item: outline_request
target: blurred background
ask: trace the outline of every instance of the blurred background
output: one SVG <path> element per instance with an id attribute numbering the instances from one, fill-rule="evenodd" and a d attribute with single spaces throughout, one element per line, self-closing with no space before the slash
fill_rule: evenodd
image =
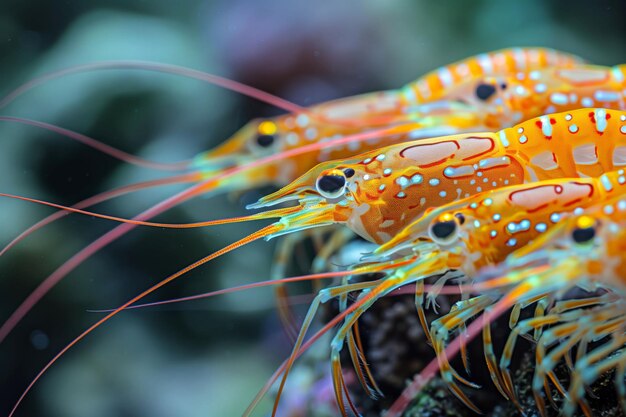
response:
<path id="1" fill-rule="evenodd" d="M 577 54 L 596 64 L 609 65 L 626 62 L 626 7 L 624 1 L 514 2 L 484 1 L 458 2 L 355 0 L 189 0 L 185 2 L 128 0 L 2 0 L 0 8 L 0 94 L 5 94 L 32 77 L 74 65 L 95 61 L 129 59 L 182 65 L 232 78 L 303 105 L 374 90 L 396 88 L 434 68 L 477 53 L 513 46 L 548 46 Z M 289 343 L 279 326 L 271 290 L 263 289 L 208 300 L 121 314 L 65 355 L 31 391 L 16 416 L 106 417 L 115 416 L 238 416 L 289 351 Z M 0 110 L 0 114 L 30 118 L 73 129 L 131 153 L 162 162 L 184 160 L 223 141 L 251 118 L 279 114 L 275 108 L 195 80 L 143 71 L 115 70 L 73 75 L 41 85 Z M 29 381 L 62 347 L 100 316 L 85 310 L 117 306 L 163 277 L 258 228 L 258 224 L 225 226 L 209 230 L 167 230 L 140 228 L 119 240 L 76 269 L 35 308 L 0 346 L 0 415 L 6 415 Z M 69 204 L 111 188 L 161 176 L 158 172 L 131 167 L 58 135 L 32 127 L 2 122 L 0 126 L 0 191 Z M 39 282 L 75 252 L 114 226 L 111 222 L 72 215 L 36 233 L 0 258 L 0 319 L 4 320 Z M 255 243 L 208 264 L 154 295 L 152 300 L 181 296 L 269 278 L 273 241 Z M 159 217 L 161 221 L 186 222 L 244 214 L 243 205 L 272 190 L 266 189 L 238 195 L 196 199 Z M 18 233 L 52 211 L 46 208 L 7 199 L 0 201 L 0 244 L 4 245 Z M 175 185 L 135 193 L 97 207 L 98 211 L 129 217 L 179 190 Z"/>

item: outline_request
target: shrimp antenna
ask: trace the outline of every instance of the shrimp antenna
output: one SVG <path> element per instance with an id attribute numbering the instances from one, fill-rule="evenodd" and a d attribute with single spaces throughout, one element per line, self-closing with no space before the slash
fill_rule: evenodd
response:
<path id="1" fill-rule="evenodd" d="M 197 182 L 203 178 L 201 174 L 197 173 L 193 173 L 169 177 L 141 182 L 119 187 L 115 189 L 100 193 L 74 204 L 71 208 L 81 209 L 107 201 L 116 197 L 137 191 L 163 185 Z M 7 251 L 34 232 L 56 220 L 71 214 L 71 211 L 63 210 L 59 210 L 36 223 L 21 233 L 0 250 L 0 257 L 4 255 Z"/>
<path id="2" fill-rule="evenodd" d="M 309 281 L 326 279 L 340 277 L 358 275 L 367 273 L 368 272 L 349 271 L 341 271 L 304 275 L 271 280 L 259 281 L 253 283 L 236 286 L 209 292 L 183 297 L 147 303 L 130 305 L 126 310 L 141 309 L 151 307 L 179 303 L 196 300 L 211 298 L 215 296 L 232 293 L 240 292 L 245 290 L 295 282 Z M 109 313 L 116 309 L 105 309 L 103 310 L 88 310 L 88 312 L 97 313 Z"/>
<path id="3" fill-rule="evenodd" d="M 157 162 L 145 159 L 128 153 L 85 135 L 56 125 L 30 119 L 10 116 L 0 116 L 0 122 L 9 122 L 32 126 L 50 131 L 74 140 L 99 151 L 116 159 L 127 163 L 145 168 L 166 171 L 179 171 L 187 169 L 192 161 L 190 160 L 168 163 Z"/>
<path id="4" fill-rule="evenodd" d="M 228 288 L 182 297 L 129 306 L 126 310 L 139 309 L 150 307 L 173 304 L 209 298 L 220 295 L 238 292 L 250 289 L 291 283 L 296 282 L 325 279 L 348 276 L 354 276 L 371 273 L 368 271 L 361 271 L 357 270 L 352 270 L 311 274 L 256 282 Z M 479 291 L 484 288 L 493 288 L 493 286 L 482 285 L 482 283 L 464 285 L 445 285 L 442 287 L 437 287 L 430 285 L 424 285 L 424 291 L 428 292 L 436 288 L 438 295 L 457 295 L 466 293 Z M 416 290 L 409 284 L 385 296 L 414 295 Z M 87 312 L 96 313 L 106 313 L 114 311 L 114 309 L 91 309 Z"/>
<path id="5" fill-rule="evenodd" d="M 144 226 L 173 229 L 187 229 L 205 227 L 228 224 L 279 217 L 293 213 L 299 209 L 297 206 L 273 210 L 250 215 L 206 221 L 189 223 L 162 223 L 142 221 L 101 214 L 76 208 L 61 205 L 41 200 L 5 193 L 0 193 L 0 197 L 5 197 L 47 206 L 70 212 L 118 222 L 140 226 Z"/>
<path id="6" fill-rule="evenodd" d="M 74 66 L 39 76 L 19 86 L 0 100 L 0 109 L 6 107 L 17 98 L 33 88 L 52 80 L 74 74 L 102 70 L 122 70 L 126 69 L 150 71 L 177 75 L 202 81 L 236 92 L 282 109 L 288 112 L 299 113 L 306 112 L 305 108 L 251 86 L 232 80 L 212 74 L 177 65 L 167 64 L 146 61 L 120 60 L 118 61 L 109 61 L 95 62 Z"/>

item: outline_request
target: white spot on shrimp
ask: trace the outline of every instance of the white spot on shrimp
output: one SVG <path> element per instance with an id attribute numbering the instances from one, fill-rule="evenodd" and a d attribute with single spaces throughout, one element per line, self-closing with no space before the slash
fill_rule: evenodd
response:
<path id="1" fill-rule="evenodd" d="M 583 106 L 584 107 L 593 107 L 594 103 L 592 99 L 588 97 L 584 97 L 581 101 L 581 103 Z"/>
<path id="2" fill-rule="evenodd" d="M 514 238 L 510 238 L 506 243 L 507 246 L 512 247 L 516 245 L 517 244 L 517 240 Z"/>
<path id="3" fill-rule="evenodd" d="M 408 178 L 404 176 L 401 176 L 395 180 L 396 183 L 403 189 L 404 189 L 410 185 L 410 182 Z"/>
<path id="4" fill-rule="evenodd" d="M 620 97 L 619 93 L 611 91 L 607 91 L 599 90 L 594 93 L 594 97 L 596 101 L 601 102 L 612 102 L 617 101 L 621 98 Z"/>
<path id="5" fill-rule="evenodd" d="M 392 169 L 388 168 L 387 168 L 383 170 L 383 174 L 384 176 L 388 176 L 392 173 Z"/>
<path id="6" fill-rule="evenodd" d="M 568 113 L 568 114 L 565 115 L 565 120 L 567 121 L 571 121 L 572 119 L 572 115 Z"/>
<path id="7" fill-rule="evenodd" d="M 476 57 L 478 58 L 477 59 L 479 64 L 482 68 L 485 74 L 489 75 L 492 74 L 493 70 L 493 66 L 491 61 L 488 55 L 486 54 L 481 54 Z"/>
<path id="8" fill-rule="evenodd" d="M 444 86 L 445 87 L 450 87 L 453 83 L 453 78 L 451 73 L 447 67 L 443 67 L 438 71 L 438 75 L 440 80 Z"/>
<path id="9" fill-rule="evenodd" d="M 392 226 L 394 223 L 395 225 L 395 220 L 389 219 L 381 223 L 380 226 L 382 228 L 386 228 Z"/>
<path id="10" fill-rule="evenodd" d="M 538 84 L 537 84 L 534 89 L 536 93 L 544 93 L 547 89 L 546 85 L 542 83 Z"/>
<path id="11" fill-rule="evenodd" d="M 309 118 L 308 116 L 304 114 L 301 114 L 297 116 L 296 121 L 297 125 L 301 127 L 306 127 L 309 123 Z"/>
<path id="12" fill-rule="evenodd" d="M 414 184 L 420 184 L 423 182 L 423 178 L 422 175 L 418 174 L 414 174 L 411 178 L 411 183 Z"/>
<path id="13" fill-rule="evenodd" d="M 376 159 L 376 160 L 380 161 L 383 161 L 385 158 L 386 157 L 385 154 L 381 154 L 377 156 Z"/>
<path id="14" fill-rule="evenodd" d="M 317 136 L 317 129 L 313 128 L 314 127 L 310 127 L 305 130 L 305 134 L 306 138 L 310 140 L 314 140 Z"/>
<path id="15" fill-rule="evenodd" d="M 506 135 L 506 133 L 504 129 L 499 132 L 499 138 L 501 143 L 505 148 L 509 146 L 510 144 Z"/>
<path id="16" fill-rule="evenodd" d="M 521 135 L 519 139 L 519 143 L 523 144 L 527 142 L 528 140 L 526 136 L 525 135 Z"/>
<path id="17" fill-rule="evenodd" d="M 609 177 L 605 174 L 603 174 L 600 178 L 600 182 L 607 192 L 609 192 L 613 190 L 613 185 L 611 182 Z"/>
<path id="18" fill-rule="evenodd" d="M 286 142 L 290 145 L 297 145 L 298 143 L 298 135 L 292 132 L 286 135 Z"/>
<path id="19" fill-rule="evenodd" d="M 442 191 L 444 190 L 440 191 L 439 196 L 443 198 L 445 198 L 447 195 L 446 191 Z"/>
<path id="20" fill-rule="evenodd" d="M 551 137 L 552 135 L 552 126 L 548 117 L 546 116 L 541 116 L 540 119 L 542 127 L 542 132 L 545 137 Z"/>
<path id="21" fill-rule="evenodd" d="M 558 105 L 567 105 L 568 103 L 568 97 L 566 94 L 560 93 L 554 93 L 550 95 L 550 100 L 553 104 Z"/>
<path id="22" fill-rule="evenodd" d="M 577 125 L 575 124 L 573 124 L 568 127 L 569 132 L 573 134 L 577 133 L 579 129 Z"/>
<path id="23" fill-rule="evenodd" d="M 606 129 L 607 125 L 606 112 L 606 110 L 602 109 L 597 109 L 593 112 L 595 112 L 596 125 L 596 129 L 599 133 L 603 133 Z"/>
<path id="24" fill-rule="evenodd" d="M 432 186 L 436 186 L 440 184 L 440 180 L 436 178 L 433 178 L 429 180 L 429 184 Z"/>

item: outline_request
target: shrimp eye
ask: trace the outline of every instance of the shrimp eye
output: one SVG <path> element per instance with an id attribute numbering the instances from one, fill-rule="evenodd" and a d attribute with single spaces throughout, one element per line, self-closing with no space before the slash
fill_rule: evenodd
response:
<path id="1" fill-rule="evenodd" d="M 331 199 L 337 198 L 342 195 L 343 192 L 346 185 L 346 177 L 343 175 L 322 175 L 317 179 L 316 186 L 317 191 L 324 197 Z"/>
<path id="2" fill-rule="evenodd" d="M 475 93 L 478 98 L 483 101 L 487 101 L 496 91 L 496 89 L 493 85 L 489 84 L 479 84 L 476 89 Z"/>
<path id="3" fill-rule="evenodd" d="M 346 177 L 346 178 L 350 178 L 355 175 L 355 170 L 351 168 L 347 168 L 343 171 Z"/>
<path id="4" fill-rule="evenodd" d="M 256 141 L 258 145 L 264 148 L 271 146 L 274 142 L 275 138 L 274 135 L 264 134 L 260 134 L 256 137 Z"/>
<path id="5" fill-rule="evenodd" d="M 430 235 L 434 242 L 442 245 L 449 244 L 453 242 L 457 236 L 457 229 L 458 225 L 455 220 L 447 220 L 445 221 L 439 221 L 432 224 L 430 230 Z"/>
<path id="6" fill-rule="evenodd" d="M 596 227 L 597 223 L 592 217 L 586 216 L 581 216 L 576 223 L 576 228 L 572 232 L 572 238 L 576 244 L 585 244 L 591 242 L 594 238 L 596 234 Z"/>
<path id="7" fill-rule="evenodd" d="M 579 244 L 583 244 L 588 243 L 593 240 L 596 234 L 596 231 L 594 227 L 587 227 L 585 228 L 577 228 L 573 230 L 572 234 L 572 238 L 575 242 Z"/>
<path id="8" fill-rule="evenodd" d="M 261 122 L 258 126 L 258 130 L 256 138 L 256 142 L 260 147 L 265 148 L 269 147 L 274 143 L 275 139 L 275 135 L 278 129 L 277 124 L 270 120 L 266 120 Z"/>

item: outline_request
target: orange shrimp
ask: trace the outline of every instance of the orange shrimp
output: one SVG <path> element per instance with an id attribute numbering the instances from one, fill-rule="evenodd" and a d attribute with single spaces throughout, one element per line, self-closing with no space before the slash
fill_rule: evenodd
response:
<path id="1" fill-rule="evenodd" d="M 508 370 L 517 338 L 531 331 L 535 332 L 537 366 L 533 377 L 532 388 L 536 403 L 542 416 L 546 416 L 545 402 L 541 393 L 544 387 L 550 401 L 552 395 L 546 377 L 550 379 L 564 398 L 563 415 L 572 416 L 578 404 L 587 417 L 592 416 L 590 408 L 584 399 L 585 388 L 601 374 L 617 367 L 616 384 L 621 397 L 624 392 L 625 355 L 615 354 L 624 345 L 625 311 L 623 285 L 626 278 L 626 259 L 624 255 L 626 203 L 624 199 L 626 179 L 624 171 L 620 170 L 595 180 L 603 195 L 592 199 L 594 203 L 559 215 L 559 221 L 534 241 L 514 252 L 496 269 L 490 268 L 476 276 L 479 285 L 498 290 L 482 307 L 487 311 L 482 319 L 470 324 L 472 338 L 482 329 L 489 346 L 486 352 L 492 378 L 503 394 L 517 403 L 512 379 Z M 512 331 L 507 341 L 498 367 L 491 346 L 489 323 L 509 307 L 547 300 L 530 319 L 511 323 Z M 570 365 L 572 376 L 569 389 L 565 389 L 553 373 L 553 368 L 577 346 L 576 365 Z M 431 373 L 432 365 L 429 370 L 420 374 L 392 408 L 394 416 L 405 407 L 409 399 L 424 382 L 424 376 Z M 583 298 L 568 299 L 565 292 L 576 286 L 585 291 L 604 290 L 604 294 L 591 293 Z M 452 313 L 438 320 L 457 326 L 468 318 Z M 455 347 L 442 350 L 444 355 L 457 352 L 465 335 L 459 335 L 454 341 Z M 603 344 L 588 350 L 589 343 L 606 339 Z M 480 296 L 467 301 L 474 303 L 485 297 Z M 497 294 L 504 294 L 504 298 L 497 302 Z"/>
<path id="2" fill-rule="evenodd" d="M 316 140 L 325 140 L 391 124 L 417 122 L 416 127 L 410 136 L 403 138 L 393 138 L 350 144 L 343 148 L 334 148 L 317 155 L 311 155 L 308 161 L 295 161 L 280 171 L 268 172 L 261 178 L 283 186 L 316 164 L 326 160 L 347 157 L 367 150 L 403 140 L 480 130 L 486 128 L 477 112 L 484 106 L 468 108 L 454 104 L 458 100 L 469 102 L 476 94 L 476 88 L 482 84 L 481 79 L 491 76 L 512 76 L 518 72 L 550 67 L 571 68 L 583 62 L 580 58 L 566 53 L 544 48 L 515 48 L 505 49 L 468 58 L 433 71 L 397 90 L 372 93 L 336 100 L 311 107 L 302 113 L 252 121 L 222 145 L 197 157 L 198 166 L 207 169 L 216 169 L 273 152 L 288 150 Z M 292 176 L 280 177 L 286 170 L 292 170 Z M 249 180 L 260 181 L 258 176 Z"/>
<path id="3" fill-rule="evenodd" d="M 535 331 L 537 365 L 532 384 L 535 399 L 541 413 L 545 415 L 545 403 L 540 391 L 546 386 L 546 393 L 551 400 L 546 375 L 554 383 L 565 398 L 563 413 L 568 416 L 573 415 L 578 403 L 586 416 L 591 416 L 590 409 L 584 398 L 586 386 L 607 370 L 617 367 L 616 384 L 621 396 L 624 391 L 623 375 L 625 363 L 623 355 L 611 355 L 624 346 L 623 332 L 625 324 L 624 283 L 626 279 L 626 258 L 624 254 L 626 211 L 626 202 L 621 184 L 626 182 L 623 170 L 617 178 L 605 179 L 605 186 L 616 186 L 603 201 L 574 215 L 569 215 L 548 233 L 526 247 L 516 252 L 494 270 L 485 271 L 488 276 L 497 275 L 502 282 L 513 281 L 524 281 L 533 283 L 532 291 L 519 300 L 526 300 L 538 292 L 562 294 L 559 300 L 543 315 L 530 318 L 516 324 L 508 340 L 501 357 L 499 369 L 510 396 L 515 395 L 509 368 L 517 337 Z M 577 344 L 576 365 L 571 367 L 572 376 L 569 389 L 565 390 L 551 374 L 554 367 Z M 582 298 L 569 299 L 564 295 L 575 286 L 592 293 Z M 588 351 L 588 344 L 607 337 L 611 340 Z M 592 291 L 602 288 L 606 293 L 598 295 Z M 537 272 L 537 265 L 550 266 Z"/>

